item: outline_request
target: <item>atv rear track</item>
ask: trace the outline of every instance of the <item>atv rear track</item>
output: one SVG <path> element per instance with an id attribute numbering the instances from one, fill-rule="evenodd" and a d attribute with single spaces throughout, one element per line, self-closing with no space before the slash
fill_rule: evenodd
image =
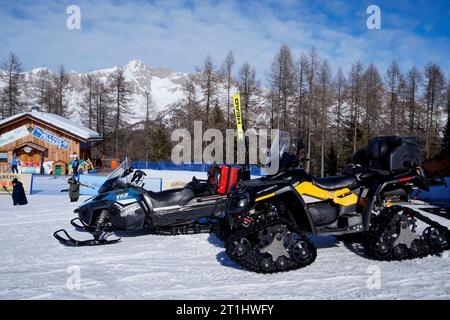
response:
<path id="1" fill-rule="evenodd" d="M 372 222 L 371 228 L 367 234 L 364 243 L 364 247 L 368 254 L 377 260 L 386 261 L 396 261 L 425 257 L 431 255 L 437 255 L 450 248 L 450 230 L 444 226 L 421 214 L 413 209 L 399 206 L 392 206 L 376 216 Z M 416 232 L 416 219 L 428 225 L 421 234 Z"/>

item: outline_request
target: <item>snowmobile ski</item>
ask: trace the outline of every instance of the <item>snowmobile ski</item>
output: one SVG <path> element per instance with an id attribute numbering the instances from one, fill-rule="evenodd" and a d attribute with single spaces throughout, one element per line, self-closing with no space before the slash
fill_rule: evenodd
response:
<path id="1" fill-rule="evenodd" d="M 85 246 L 94 246 L 112 244 L 119 242 L 122 238 L 112 239 L 114 240 L 109 240 L 105 238 L 92 239 L 88 240 L 77 240 L 71 237 L 66 230 L 62 229 L 55 231 L 53 235 L 60 243 L 61 243 L 67 246 L 74 246 L 78 247 Z M 63 237 L 61 233 L 65 235 Z"/>
<path id="2" fill-rule="evenodd" d="M 76 218 L 75 218 L 70 221 L 71 225 L 75 227 L 77 230 L 81 230 L 91 232 L 95 232 L 96 228 L 97 227 L 90 226 L 85 223 L 78 217 Z"/>

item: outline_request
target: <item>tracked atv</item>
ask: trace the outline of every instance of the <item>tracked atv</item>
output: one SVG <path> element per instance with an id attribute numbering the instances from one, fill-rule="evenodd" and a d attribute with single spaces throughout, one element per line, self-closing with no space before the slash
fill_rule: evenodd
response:
<path id="1" fill-rule="evenodd" d="M 397 206 L 389 206 L 389 200 L 393 197 L 406 196 L 412 188 L 428 189 L 427 184 L 421 165 L 420 153 L 414 138 L 388 137 L 379 137 L 371 140 L 366 147 L 355 155 L 353 164 L 347 166 L 341 176 L 318 178 L 309 174 L 299 167 L 302 159 L 291 154 L 283 153 L 282 158 L 286 164 L 278 175 L 266 178 L 239 182 L 229 194 L 225 210 L 225 217 L 220 235 L 224 241 L 226 252 L 231 259 L 244 268 L 254 272 L 269 273 L 293 270 L 304 267 L 315 261 L 317 253 L 316 247 L 307 235 L 315 236 L 360 234 L 363 239 L 365 249 L 369 255 L 380 260 L 400 260 L 416 258 L 439 253 L 450 248 L 450 230 L 413 209 Z M 427 226 L 421 233 L 417 227 L 417 220 Z"/>
<path id="2" fill-rule="evenodd" d="M 79 215 L 70 222 L 76 229 L 91 232 L 94 239 L 82 240 L 77 240 L 70 236 L 66 230 L 60 229 L 54 233 L 54 237 L 62 243 L 71 246 L 87 246 L 111 244 L 120 241 L 120 239 L 111 239 L 112 231 L 146 230 L 153 234 L 173 235 L 209 232 L 218 222 L 219 217 L 223 212 L 227 192 L 238 177 L 239 169 L 228 166 L 210 166 L 207 180 L 199 180 L 195 178 L 183 188 L 154 192 L 144 189 L 143 181 L 145 174 L 142 170 L 131 170 L 126 159 L 114 172 L 109 175 L 104 183 L 100 188 L 98 195 L 90 199 L 74 211 Z"/>

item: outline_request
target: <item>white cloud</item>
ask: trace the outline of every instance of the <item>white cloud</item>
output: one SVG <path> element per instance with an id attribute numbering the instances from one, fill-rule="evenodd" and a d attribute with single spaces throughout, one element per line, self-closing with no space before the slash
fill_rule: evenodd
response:
<path id="1" fill-rule="evenodd" d="M 82 31 L 70 31 L 65 28 L 67 2 L 63 3 L 42 2 L 31 5 L 21 4 L 19 11 L 25 15 L 25 19 L 9 13 L 12 4 L 0 10 L 0 44 L 0 57 L 5 57 L 9 51 L 15 51 L 22 59 L 26 68 L 45 66 L 55 69 L 61 63 L 80 72 L 127 63 L 130 59 L 139 58 L 149 65 L 170 67 L 179 71 L 190 71 L 200 64 L 206 55 L 210 54 L 218 65 L 230 49 L 234 51 L 239 64 L 248 61 L 256 67 L 259 77 L 263 78 L 278 47 L 287 42 L 298 54 L 314 45 L 320 54 L 328 58 L 336 70 L 340 64 L 347 71 L 353 61 L 361 58 L 366 62 L 375 62 L 382 71 L 393 57 L 405 68 L 415 64 L 422 66 L 430 59 L 442 64 L 443 68 L 449 68 L 448 55 L 450 51 L 449 39 L 427 40 L 406 29 L 386 29 L 371 31 L 365 29 L 364 8 L 355 17 L 353 30 L 349 30 L 348 26 L 336 27 L 336 21 L 327 21 L 327 12 L 344 15 L 352 10 L 344 3 L 337 1 L 323 4 L 325 13 L 308 9 L 308 2 L 297 3 L 290 1 L 277 5 L 276 10 L 265 2 L 246 2 L 242 4 L 237 1 L 216 2 L 194 1 L 188 6 L 181 1 L 158 1 L 150 3 L 146 1 L 127 2 L 75 0 L 82 12 Z"/>

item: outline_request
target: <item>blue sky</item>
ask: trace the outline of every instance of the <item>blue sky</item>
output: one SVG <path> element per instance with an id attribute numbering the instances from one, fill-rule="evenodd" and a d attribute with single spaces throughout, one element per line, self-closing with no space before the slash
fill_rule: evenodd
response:
<path id="1" fill-rule="evenodd" d="M 328 59 L 334 70 L 341 66 L 347 71 L 353 62 L 360 58 L 366 63 L 374 62 L 383 73 L 390 61 L 396 59 L 404 71 L 414 65 L 422 67 L 430 60 L 441 65 L 448 75 L 450 68 L 450 1 L 390 1 L 292 0 L 202 1 L 198 0 L 124 1 L 117 0 L 23 1 L 0 0 L 0 59 L 4 60 L 10 51 L 19 55 L 26 70 L 38 67 L 48 67 L 55 70 L 62 63 L 70 70 L 81 72 L 124 64 L 133 59 L 139 59 L 150 65 L 158 67 L 169 67 L 177 71 L 191 71 L 200 64 L 207 54 L 211 55 L 215 63 L 219 65 L 228 51 L 233 49 L 239 66 L 246 60 L 256 67 L 258 78 L 264 79 L 264 74 L 268 69 L 275 53 L 281 44 L 289 44 L 297 57 L 301 51 L 315 46 L 320 55 Z M 81 30 L 67 30 L 66 25 L 66 8 L 73 3 L 81 8 Z M 366 26 L 367 6 L 375 4 L 381 8 L 382 30 L 368 30 Z"/>

